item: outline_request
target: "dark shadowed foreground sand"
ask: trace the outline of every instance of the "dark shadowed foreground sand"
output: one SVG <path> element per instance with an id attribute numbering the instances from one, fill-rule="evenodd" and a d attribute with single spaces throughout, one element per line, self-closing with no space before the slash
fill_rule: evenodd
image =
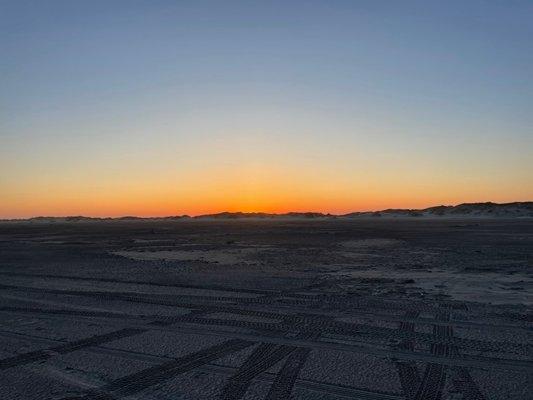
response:
<path id="1" fill-rule="evenodd" d="M 214 221 L 204 220 L 79 222 L 63 223 L 0 223 L 0 399 L 362 399 L 366 400 L 405 399 L 533 399 L 532 314 L 533 290 L 533 220 L 470 219 L 466 220 L 347 220 L 313 220 Z"/>

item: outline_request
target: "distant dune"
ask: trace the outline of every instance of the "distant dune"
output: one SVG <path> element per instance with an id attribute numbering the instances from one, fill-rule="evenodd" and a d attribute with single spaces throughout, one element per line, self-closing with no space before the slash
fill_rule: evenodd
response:
<path id="1" fill-rule="evenodd" d="M 526 217 L 533 217 L 533 202 L 523 202 L 503 203 L 501 204 L 489 202 L 483 203 L 465 203 L 454 206 L 446 206 L 444 205 L 431 207 L 423 209 L 390 209 L 372 212 L 356 212 L 343 215 L 342 217 L 352 218 L 365 217 L 387 217 L 391 218 L 408 217 L 413 217 L 417 218 L 424 217 L 465 217 L 488 218 L 494 217 L 503 218 Z"/>
<path id="2" fill-rule="evenodd" d="M 357 212 L 340 215 L 336 215 L 311 212 L 293 212 L 281 214 L 258 213 L 228 212 L 199 216 L 194 218 L 227 219 L 254 218 L 354 218 L 374 217 L 395 218 L 450 217 L 472 217 L 487 218 L 496 217 L 503 218 L 526 217 L 533 217 L 533 202 L 494 203 L 490 202 L 483 203 L 465 203 L 454 206 L 447 206 L 443 205 L 431 207 L 423 209 L 389 209 L 378 211 Z"/>
<path id="3" fill-rule="evenodd" d="M 533 218 L 533 202 L 494 203 L 490 202 L 483 203 L 465 203 L 454 206 L 441 205 L 422 209 L 389 209 L 378 211 L 356 212 L 340 215 L 326 214 L 314 212 L 292 212 L 279 214 L 256 212 L 223 212 L 215 214 L 209 214 L 192 217 L 187 215 L 143 218 L 145 217 L 128 216 L 112 218 L 106 218 L 75 216 L 62 217 L 42 216 L 27 219 L 9 220 L 5 219 L 0 221 L 12 221 L 44 223 L 107 221 L 141 221 L 148 220 L 153 221 L 158 220 L 165 221 L 189 219 L 214 219 L 218 220 L 231 219 L 306 219 L 329 218 L 344 218 L 348 219 L 363 218 Z"/>

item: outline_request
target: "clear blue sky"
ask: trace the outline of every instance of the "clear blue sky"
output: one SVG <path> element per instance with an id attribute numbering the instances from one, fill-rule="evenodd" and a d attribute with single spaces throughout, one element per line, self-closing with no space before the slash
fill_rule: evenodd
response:
<path id="1" fill-rule="evenodd" d="M 225 209 L 263 210 L 310 209 L 335 212 L 386 207 L 410 207 L 467 201 L 533 200 L 533 1 L 96 1 L 0 1 L 0 200 L 0 217 L 58 214 L 117 215 L 131 213 L 146 215 L 210 212 Z"/>

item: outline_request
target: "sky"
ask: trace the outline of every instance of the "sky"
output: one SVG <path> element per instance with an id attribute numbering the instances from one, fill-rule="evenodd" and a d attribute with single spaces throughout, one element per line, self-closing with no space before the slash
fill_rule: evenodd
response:
<path id="1" fill-rule="evenodd" d="M 19 218 L 41 215 L 138 216 L 193 215 L 224 211 L 316 211 L 337 213 L 388 208 L 412 208 L 480 201 L 504 202 L 533 200 L 533 1 L 496 0 L 488 1 L 234 1 L 0 0 L 0 218 Z"/>

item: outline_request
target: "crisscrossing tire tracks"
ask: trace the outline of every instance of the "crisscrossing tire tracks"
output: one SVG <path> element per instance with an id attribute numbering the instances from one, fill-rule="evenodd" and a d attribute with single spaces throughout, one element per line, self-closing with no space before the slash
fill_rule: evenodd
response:
<path id="1" fill-rule="evenodd" d="M 80 396 L 67 398 L 70 400 L 108 400 L 117 399 L 137 393 L 147 388 L 167 380 L 175 376 L 212 362 L 227 355 L 244 349 L 252 345 L 254 342 L 236 339 L 226 341 L 220 344 L 215 345 L 162 364 L 148 368 L 132 374 L 123 377 L 109 383 L 97 389 L 91 390 Z"/>

